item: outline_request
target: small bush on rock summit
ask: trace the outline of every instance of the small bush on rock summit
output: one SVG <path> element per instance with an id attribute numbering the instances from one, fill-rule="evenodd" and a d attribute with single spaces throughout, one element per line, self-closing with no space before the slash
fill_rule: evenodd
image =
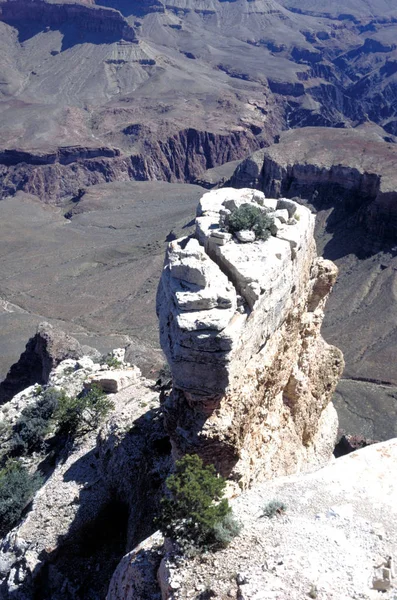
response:
<path id="1" fill-rule="evenodd" d="M 202 460 L 196 455 L 187 455 L 176 463 L 175 473 L 169 476 L 166 481 L 167 495 L 162 499 L 161 508 L 161 514 L 157 522 L 163 534 L 179 544 L 182 549 L 196 548 L 207 549 L 227 545 L 240 530 L 239 526 L 232 516 L 231 508 L 226 498 L 222 498 L 226 484 L 225 479 L 217 475 L 213 465 L 204 466 Z"/>
<path id="2" fill-rule="evenodd" d="M 104 359 L 104 364 L 105 364 L 110 368 L 119 368 L 122 366 L 122 362 L 118 359 L 112 355 L 107 355 Z"/>
<path id="3" fill-rule="evenodd" d="M 265 241 L 269 238 L 271 234 L 270 230 L 273 223 L 273 219 L 258 207 L 250 204 L 244 204 L 233 211 L 228 219 L 228 229 L 230 233 L 235 233 L 244 230 L 254 231 L 256 239 Z"/>

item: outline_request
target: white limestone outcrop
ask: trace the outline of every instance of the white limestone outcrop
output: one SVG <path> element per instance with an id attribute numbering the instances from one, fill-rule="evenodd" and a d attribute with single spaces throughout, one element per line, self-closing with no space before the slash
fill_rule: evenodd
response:
<path id="1" fill-rule="evenodd" d="M 343 368 L 343 359 L 339 350 L 326 344 L 320 334 L 325 300 L 335 280 L 337 271 L 334 264 L 317 257 L 313 234 L 314 217 L 307 208 L 287 199 L 268 199 L 258 190 L 224 188 L 206 193 L 201 199 L 197 213 L 195 235 L 174 241 L 169 244 L 158 292 L 157 307 L 160 323 L 160 340 L 173 374 L 173 390 L 165 406 L 166 422 L 176 456 L 188 452 L 198 452 L 206 460 L 215 464 L 220 471 L 243 487 L 258 479 L 295 472 L 325 462 L 332 453 L 336 432 L 336 414 L 329 400 Z M 246 203 L 254 205 L 273 217 L 272 234 L 266 241 L 240 241 L 224 228 L 225 218 L 236 208 Z"/>

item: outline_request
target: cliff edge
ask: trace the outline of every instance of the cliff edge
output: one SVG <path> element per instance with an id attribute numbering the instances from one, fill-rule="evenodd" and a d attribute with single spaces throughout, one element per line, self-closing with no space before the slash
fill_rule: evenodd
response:
<path id="1" fill-rule="evenodd" d="M 324 341 L 320 334 L 324 304 L 338 272 L 334 264 L 317 257 L 313 234 L 314 217 L 308 209 L 286 199 L 268 199 L 258 190 L 225 188 L 204 194 L 198 206 L 195 235 L 172 241 L 167 251 L 157 299 L 161 344 L 172 371 L 173 389 L 165 404 L 165 420 L 175 456 L 196 452 L 242 488 L 262 479 L 308 470 L 327 462 L 333 451 L 337 426 L 337 416 L 330 400 L 344 365 L 341 352 Z M 256 240 L 253 232 L 228 233 L 224 224 L 233 211 L 245 204 L 255 206 L 272 218 L 271 235 L 266 241 Z"/>

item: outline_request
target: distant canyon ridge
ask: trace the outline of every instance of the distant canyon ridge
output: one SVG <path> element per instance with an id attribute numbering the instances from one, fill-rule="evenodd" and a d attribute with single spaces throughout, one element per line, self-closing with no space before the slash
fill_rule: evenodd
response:
<path id="1" fill-rule="evenodd" d="M 265 0 L 224 2 L 216 0 L 181 0 L 165 4 L 159 0 L 105 0 L 101 3 L 47 2 L 43 0 L 7 0 L 0 2 L 0 193 L 3 198 L 22 190 L 54 204 L 77 196 L 87 186 L 113 181 L 156 180 L 191 182 L 207 169 L 247 156 L 250 152 L 269 144 L 283 129 L 307 126 L 354 127 L 369 120 L 381 128 L 383 137 L 392 141 L 397 130 L 396 103 L 396 51 L 397 13 L 390 0 L 334 2 L 331 7 L 324 1 Z"/>

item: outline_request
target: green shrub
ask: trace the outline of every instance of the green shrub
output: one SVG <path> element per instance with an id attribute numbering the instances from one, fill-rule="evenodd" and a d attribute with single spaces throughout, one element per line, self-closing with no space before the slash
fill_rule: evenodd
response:
<path id="1" fill-rule="evenodd" d="M 43 448 L 45 435 L 47 435 L 51 425 L 51 419 L 60 399 L 65 393 L 49 387 L 35 403 L 25 408 L 13 428 L 13 434 L 10 441 L 10 451 L 13 456 L 21 456 Z"/>
<path id="2" fill-rule="evenodd" d="M 236 519 L 232 513 L 229 513 L 219 522 L 214 525 L 214 536 L 215 540 L 221 547 L 225 547 L 231 542 L 234 537 L 238 536 L 241 531 L 242 526 Z"/>
<path id="3" fill-rule="evenodd" d="M 71 398 L 64 395 L 60 400 L 55 415 L 60 432 L 74 436 L 78 434 L 82 434 L 88 431 L 96 429 L 103 420 L 114 407 L 114 403 L 110 400 L 99 386 L 93 385 L 91 390 L 77 397 Z"/>
<path id="4" fill-rule="evenodd" d="M 122 362 L 118 359 L 112 355 L 108 354 L 104 359 L 104 362 L 108 367 L 113 368 L 119 368 L 122 366 Z"/>
<path id="5" fill-rule="evenodd" d="M 63 376 L 67 376 L 70 375 L 76 371 L 76 368 L 72 366 L 67 366 L 63 371 Z"/>
<path id="6" fill-rule="evenodd" d="M 250 204 L 243 204 L 231 213 L 228 220 L 228 229 L 230 233 L 235 233 L 244 230 L 254 231 L 256 239 L 267 240 L 271 234 L 270 230 L 273 223 L 273 219 L 258 207 Z"/>
<path id="7" fill-rule="evenodd" d="M 230 521 L 231 509 L 227 500 L 222 497 L 225 489 L 226 481 L 217 475 L 214 466 L 204 466 L 202 460 L 196 455 L 187 455 L 176 463 L 175 473 L 169 476 L 166 481 L 167 494 L 161 501 L 161 514 L 157 522 L 163 534 L 177 542 L 183 549 L 190 546 L 203 548 L 207 548 L 222 544 L 226 544 L 231 540 L 226 541 L 226 530 L 231 539 L 233 535 L 233 528 Z"/>
<path id="8" fill-rule="evenodd" d="M 263 510 L 262 517 L 272 518 L 277 515 L 278 516 L 282 515 L 287 509 L 287 508 L 286 504 L 280 501 L 276 500 L 271 500 L 268 504 L 264 506 Z"/>
<path id="9" fill-rule="evenodd" d="M 0 536 L 4 536 L 9 530 L 17 524 L 22 515 L 23 511 L 32 499 L 35 493 L 40 486 L 42 482 L 41 478 L 36 475 L 31 475 L 17 461 L 9 461 L 6 466 L 0 472 Z"/>

